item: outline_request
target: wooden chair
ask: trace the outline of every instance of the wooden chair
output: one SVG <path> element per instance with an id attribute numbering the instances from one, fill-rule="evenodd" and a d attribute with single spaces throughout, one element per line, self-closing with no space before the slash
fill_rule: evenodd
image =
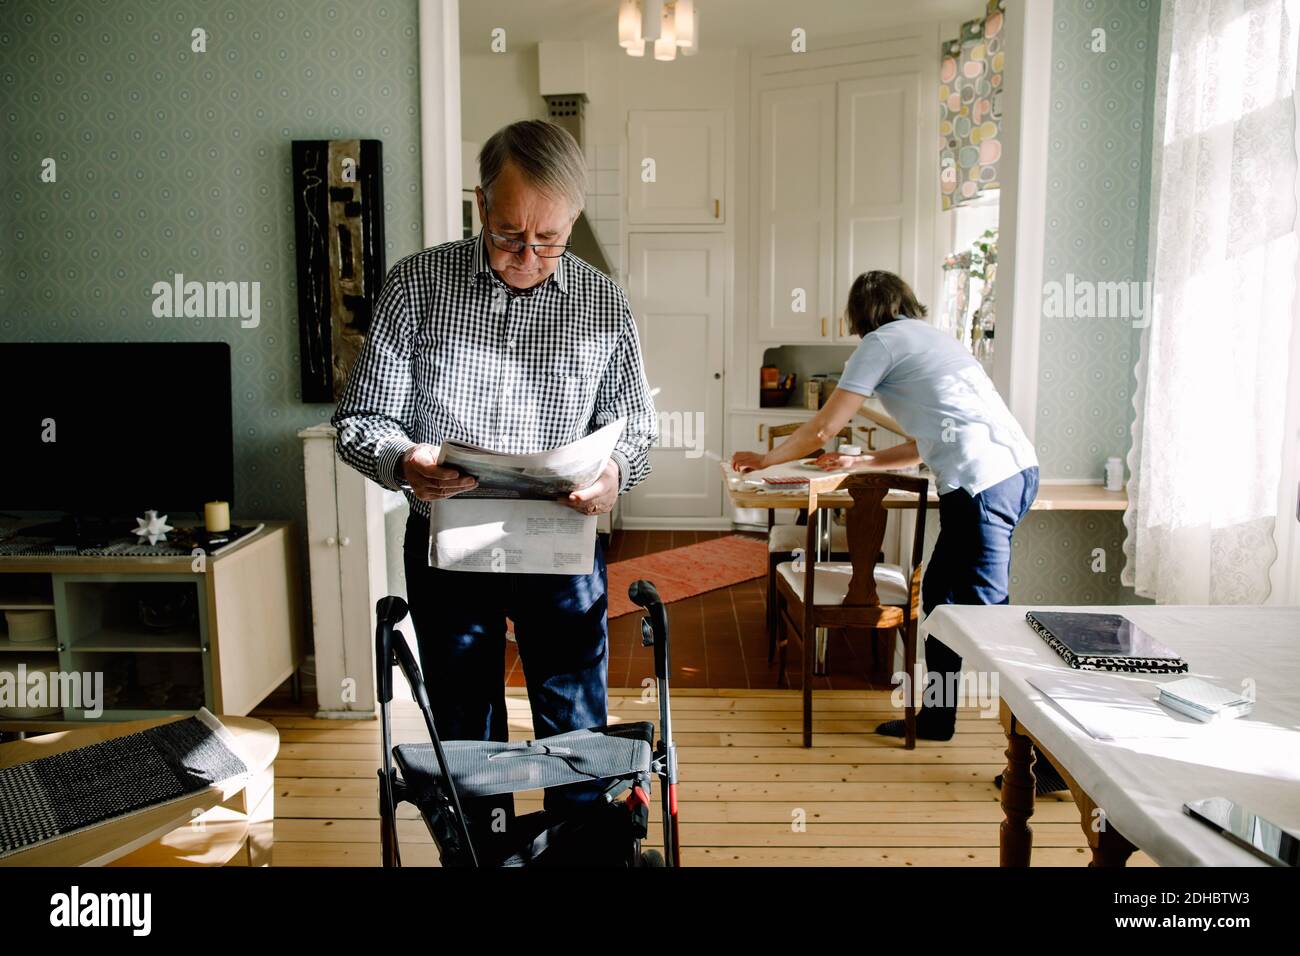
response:
<path id="1" fill-rule="evenodd" d="M 800 510 L 793 525 L 775 525 L 775 509 L 769 509 L 767 518 L 768 530 L 768 581 L 766 614 L 769 639 L 769 665 L 774 660 L 778 636 L 779 624 L 775 604 L 776 568 L 780 563 L 792 560 L 795 549 L 802 547 L 805 534 L 806 512 Z M 848 552 L 844 526 L 832 522 L 831 533 L 831 558 L 848 559 Z M 772 451 L 778 439 L 789 435 L 800 427 L 800 422 L 768 426 L 768 450 Z M 836 436 L 850 445 L 853 441 L 853 426 L 845 426 Z M 866 450 L 874 450 L 874 427 L 860 429 L 867 438 Z"/>
<path id="2" fill-rule="evenodd" d="M 905 748 L 915 748 L 915 689 L 911 687 L 916 658 L 916 632 L 921 600 L 921 566 L 929 485 L 928 478 L 882 473 L 814 477 L 809 484 L 809 514 L 802 568 L 796 569 L 793 562 L 782 562 L 777 569 L 777 611 L 786 637 L 780 641 L 780 677 L 784 677 L 789 633 L 799 636 L 803 646 L 803 746 L 812 746 L 812 675 L 817 627 L 869 631 L 898 628 L 903 638 L 906 677 Z M 910 573 L 899 566 L 880 563 L 879 555 L 888 516 L 882 501 L 891 488 L 916 494 L 918 498 Z M 847 533 L 850 561 L 816 562 L 814 514 L 822 506 L 818 497 L 839 488 L 849 491 L 854 505 L 847 510 Z"/>

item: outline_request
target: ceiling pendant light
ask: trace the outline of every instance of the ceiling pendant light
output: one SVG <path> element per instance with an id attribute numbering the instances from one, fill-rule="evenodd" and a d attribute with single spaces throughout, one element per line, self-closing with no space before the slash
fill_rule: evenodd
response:
<path id="1" fill-rule="evenodd" d="M 681 48 L 684 55 L 689 51 L 693 52 L 696 45 L 696 36 L 697 14 L 695 7 L 694 0 L 676 0 L 674 7 L 674 31 L 676 45 Z"/>
<path id="2" fill-rule="evenodd" d="M 641 38 L 647 41 L 657 41 L 661 38 L 665 4 L 663 0 L 641 0 L 642 13 L 641 22 Z"/>
<path id="3" fill-rule="evenodd" d="M 679 51 L 686 56 L 696 55 L 699 48 L 699 13 L 695 0 L 620 0 L 618 12 L 619 45 L 631 56 L 644 57 L 648 43 L 652 44 L 655 60 L 672 61 Z"/>
<path id="4" fill-rule="evenodd" d="M 675 16 L 673 10 L 667 6 L 662 6 L 661 26 L 660 35 L 654 45 L 654 55 L 656 60 L 663 61 L 671 61 L 675 59 L 677 54 L 677 47 L 675 31 Z"/>
<path id="5" fill-rule="evenodd" d="M 620 46 L 630 51 L 639 44 L 642 48 L 640 56 L 644 53 L 644 45 L 641 37 L 640 26 L 641 15 L 638 0 L 620 0 L 618 19 L 619 40 Z"/>

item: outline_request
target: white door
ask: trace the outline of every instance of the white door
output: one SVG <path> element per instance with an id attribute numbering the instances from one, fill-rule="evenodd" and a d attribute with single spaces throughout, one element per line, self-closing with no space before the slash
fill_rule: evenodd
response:
<path id="1" fill-rule="evenodd" d="M 930 230 L 918 228 L 922 220 L 930 224 L 932 211 L 918 202 L 920 116 L 918 115 L 920 74 L 910 73 L 839 82 L 838 86 L 836 224 L 835 335 L 841 339 L 852 338 L 839 320 L 851 284 L 862 271 L 885 270 L 899 275 L 923 295 L 929 288 L 928 246 L 923 248 L 920 238 Z"/>
<path id="2" fill-rule="evenodd" d="M 631 110 L 628 123 L 628 220 L 630 224 L 722 224 L 724 220 L 724 112 L 719 110 Z"/>
<path id="3" fill-rule="evenodd" d="M 835 85 L 823 84 L 762 91 L 759 98 L 759 171 L 757 217 L 759 340 L 786 343 L 830 341 L 839 311 L 834 302 L 835 154 Z"/>
<path id="4" fill-rule="evenodd" d="M 722 504 L 719 471 L 723 430 L 723 337 L 725 261 L 725 236 L 717 233 L 629 233 L 629 299 L 638 328 L 646 371 L 659 419 L 660 444 L 649 452 L 653 474 L 623 498 L 623 518 L 720 517 Z"/>

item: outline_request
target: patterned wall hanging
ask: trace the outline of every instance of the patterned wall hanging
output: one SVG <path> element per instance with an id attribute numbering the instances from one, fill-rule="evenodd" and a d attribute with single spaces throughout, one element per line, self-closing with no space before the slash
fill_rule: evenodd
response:
<path id="1" fill-rule="evenodd" d="M 381 142 L 376 140 L 335 140 L 327 141 L 292 141 L 302 396 L 304 402 L 338 402 L 369 328 L 373 307 L 385 274 Z"/>
<path id="2" fill-rule="evenodd" d="M 985 18 L 963 23 L 960 38 L 942 44 L 940 100 L 940 182 L 943 208 L 948 209 L 972 200 L 985 190 L 999 188 L 997 165 L 1001 155 L 1001 97 L 1003 78 L 1004 0 L 989 0 Z"/>

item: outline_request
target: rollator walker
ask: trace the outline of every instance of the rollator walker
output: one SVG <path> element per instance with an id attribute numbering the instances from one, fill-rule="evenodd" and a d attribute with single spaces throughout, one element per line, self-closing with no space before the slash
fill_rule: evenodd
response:
<path id="1" fill-rule="evenodd" d="M 679 866 L 676 754 L 671 732 L 667 613 L 653 584 L 639 579 L 629 587 L 629 598 L 647 612 L 641 621 L 643 646 L 653 647 L 659 709 L 659 741 L 654 741 L 655 725 L 647 721 L 602 726 L 512 743 L 488 741 L 442 741 L 437 732 L 425 684 L 409 645 L 395 627 L 409 612 L 406 602 L 395 596 L 383 597 L 377 604 L 376 662 L 381 726 L 381 767 L 379 771 L 379 806 L 383 866 L 401 866 L 395 807 L 408 801 L 418 809 L 435 842 L 443 867 L 592 866 Z M 515 817 L 506 835 L 492 849 L 476 846 L 462 800 L 592 781 L 604 781 L 604 790 L 596 799 L 560 811 L 544 809 Z M 423 717 L 431 743 L 391 745 L 392 666 L 400 667 Z M 641 848 L 648 831 L 652 778 L 658 778 L 663 818 L 663 852 Z"/>

